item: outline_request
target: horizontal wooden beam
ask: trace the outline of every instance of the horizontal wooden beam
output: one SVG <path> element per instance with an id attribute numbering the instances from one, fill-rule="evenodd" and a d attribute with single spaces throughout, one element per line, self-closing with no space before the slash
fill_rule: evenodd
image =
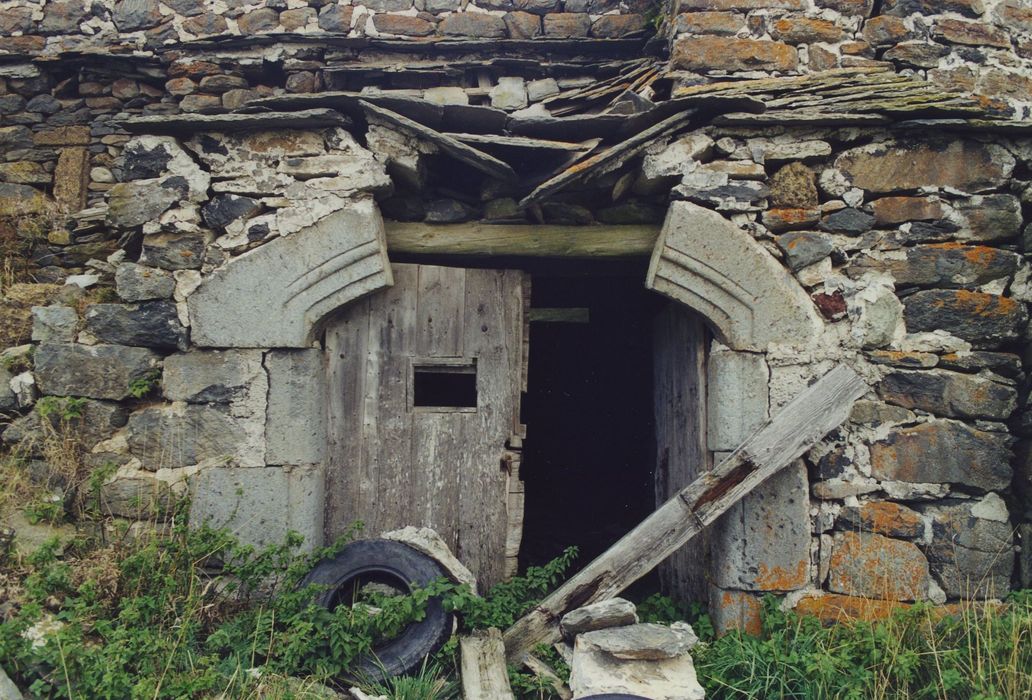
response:
<path id="1" fill-rule="evenodd" d="M 588 259 L 615 259 L 646 258 L 651 255 L 660 230 L 660 225 L 607 225 L 585 226 L 531 225 L 497 225 L 478 223 L 439 225 L 385 221 L 388 254 L 438 255 Z"/>

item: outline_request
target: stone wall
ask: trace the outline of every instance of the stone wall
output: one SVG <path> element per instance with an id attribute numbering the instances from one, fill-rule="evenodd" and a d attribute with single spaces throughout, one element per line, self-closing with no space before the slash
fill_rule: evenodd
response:
<path id="1" fill-rule="evenodd" d="M 709 447 L 717 459 L 816 377 L 842 361 L 857 369 L 874 387 L 843 428 L 725 518 L 715 533 L 710 603 L 720 625 L 755 625 L 760 595 L 772 591 L 823 615 L 860 610 L 875 614 L 908 601 L 998 596 L 1011 586 L 1032 586 L 1028 541 L 1032 534 L 1032 417 L 1028 396 L 1028 304 L 1032 302 L 1032 138 L 1020 132 L 922 130 L 882 127 L 702 126 L 673 140 L 659 141 L 592 183 L 525 211 L 511 186 L 482 176 L 454 181 L 439 149 L 374 119 L 356 125 L 190 128 L 175 135 L 131 135 L 124 127 L 127 116 L 224 112 L 257 99 L 334 88 L 333 48 L 287 43 L 256 47 L 93 57 L 70 53 L 54 63 L 13 61 L 0 64 L 0 208 L 7 231 L 33 258 L 32 280 L 5 287 L 0 328 L 0 406 L 11 418 L 2 439 L 40 459 L 38 396 L 82 398 L 77 425 L 94 468 L 115 468 L 101 490 L 104 507 L 113 516 L 165 518 L 171 497 L 194 488 L 196 512 L 263 542 L 298 528 L 313 542 L 321 536 L 323 402 L 318 322 L 337 306 L 387 283 L 378 242 L 382 216 L 440 223 L 475 220 L 564 223 L 684 223 L 684 216 L 720 215 L 709 237 L 739 243 L 789 277 L 816 322 L 812 337 L 753 346 L 725 337 L 711 348 Z M 1011 3 L 883 3 L 879 18 L 865 4 L 712 2 L 682 4 L 674 19 L 673 61 L 681 82 L 818 69 L 822 50 L 841 67 L 882 60 L 940 81 L 980 64 L 977 80 L 996 73 L 1028 78 L 1022 7 Z M 591 84 L 593 68 L 585 61 L 560 78 L 495 74 L 485 87 L 393 76 L 385 84 L 433 104 L 491 104 L 510 113 L 537 108 L 560 88 Z M 65 51 L 95 40 L 113 46 L 112 9 L 97 2 L 78 19 L 71 4 L 23 13 L 3 11 L 14 51 Z M 352 287 L 348 266 L 310 281 L 321 307 L 290 285 L 339 250 L 352 251 L 371 287 Z M 376 26 L 355 7 L 240 8 L 237 17 L 297 14 L 315 27 L 325 14 L 350 10 L 348 27 Z M 942 28 L 973 19 L 1003 22 L 1009 47 L 965 43 Z M 1002 79 L 976 86 L 989 108 L 1021 115 L 1029 98 L 1002 86 Z M 220 299 L 237 299 L 243 278 L 263 281 L 249 305 L 219 307 Z M 219 24 L 213 12 L 157 22 L 161 32 L 176 32 L 191 18 Z M 915 64 L 905 51 L 940 53 L 933 66 Z M 720 65 L 739 48 L 764 60 Z M 732 284 L 751 274 L 731 263 L 720 268 Z M 147 13 L 148 3 L 123 0 L 123 14 Z M 417 11 L 384 7 L 383 15 L 419 19 Z M 713 63 L 691 64 L 709 45 Z M 761 319 L 775 329 L 782 318 L 772 311 Z M 128 38 L 145 46 L 148 26 Z M 172 6 L 156 5 L 161 18 L 173 17 Z"/>
<path id="2" fill-rule="evenodd" d="M 227 2 L 198 2 L 179 0 L 5 0 L 0 5 L 0 34 L 19 38 L 13 45 L 20 49 L 49 53 L 100 48 L 141 49 L 218 36 L 246 37 L 270 33 L 327 34 L 348 38 L 387 37 L 416 40 L 435 38 L 451 39 L 612 38 L 643 30 L 648 12 L 658 13 L 646 0 L 481 0 L 472 3 L 455 0 L 367 0 L 363 2 L 324 0 L 231 0 Z"/>
<path id="3" fill-rule="evenodd" d="M 689 84 L 723 77 L 823 71 L 836 68 L 887 65 L 902 73 L 919 75 L 945 90 L 969 93 L 984 97 L 986 104 L 1020 118 L 1027 115 L 1032 99 L 1032 7 L 1020 0 L 860 0 L 679 0 L 667 31 L 671 39 L 671 66 L 684 73 L 683 81 Z"/>

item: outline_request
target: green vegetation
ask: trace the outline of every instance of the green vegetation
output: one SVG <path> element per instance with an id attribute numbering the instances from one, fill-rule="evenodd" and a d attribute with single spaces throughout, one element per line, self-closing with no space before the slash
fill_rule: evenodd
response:
<path id="1" fill-rule="evenodd" d="M 711 700 L 730 698 L 868 699 L 943 698 L 969 700 L 1024 700 L 1032 696 L 1032 590 L 1013 592 L 1004 605 L 968 604 L 950 616 L 931 605 L 920 604 L 897 612 L 887 620 L 872 623 L 860 622 L 823 627 L 816 618 L 781 612 L 773 598 L 764 601 L 763 632 L 759 637 L 733 633 L 699 647 L 694 655 L 698 674 Z"/>
<path id="2" fill-rule="evenodd" d="M 188 527 L 182 508 L 164 532 L 112 542 L 80 542 L 59 558 L 56 541 L 15 566 L 6 566 L 2 583 L 13 606 L 0 630 L 0 665 L 38 698 L 270 698 L 307 697 L 301 685 L 284 682 L 292 676 L 331 685 L 360 655 L 370 653 L 379 641 L 397 635 L 406 625 L 422 618 L 428 599 L 443 594 L 446 606 L 459 614 L 465 628 L 512 623 L 558 580 L 574 554 L 572 550 L 559 560 L 499 586 L 482 599 L 465 588 L 442 580 L 405 596 L 368 595 L 370 606 L 339 607 L 331 612 L 313 602 L 319 588 L 298 586 L 317 560 L 333 553 L 349 539 L 311 554 L 299 553 L 300 538 L 292 534 L 284 544 L 259 550 L 238 544 L 226 531 Z M 448 698 L 454 690 L 456 641 L 452 640 L 420 674 L 408 679 L 393 679 L 381 690 L 396 698 Z"/>
<path id="3" fill-rule="evenodd" d="M 325 610 L 313 602 L 319 589 L 298 585 L 317 560 L 336 551 L 348 538 L 311 554 L 299 553 L 300 538 L 292 534 L 284 544 L 258 550 L 238 544 L 226 531 L 187 527 L 183 505 L 167 525 L 153 525 L 155 532 L 72 542 L 59 557 L 56 541 L 22 561 L 7 560 L 0 569 L 0 590 L 7 601 L 4 624 L 0 626 L 0 663 L 34 698 L 85 698 L 321 698 L 354 661 L 423 616 L 428 599 L 439 594 L 460 619 L 459 633 L 486 627 L 507 628 L 559 582 L 577 554 L 573 548 L 553 562 L 493 588 L 484 598 L 443 579 L 405 596 L 363 595 L 366 605 Z M 761 636 L 732 633 L 717 639 L 703 610 L 655 594 L 637 603 L 642 621 L 669 622 L 687 618 L 703 640 L 693 652 L 699 677 L 711 700 L 747 698 L 851 699 L 958 698 L 969 700 L 1026 700 L 1032 696 L 1032 590 L 1012 594 L 1004 605 L 969 605 L 950 617 L 932 606 L 916 605 L 884 621 L 823 627 L 818 620 L 780 611 L 774 598 L 765 601 Z M 456 636 L 417 673 L 381 684 L 364 683 L 365 691 L 402 700 L 445 700 L 458 697 Z M 512 687 L 521 700 L 555 698 L 549 683 L 518 668 L 509 668 Z M 555 650 L 541 646 L 535 653 L 565 679 L 570 671 Z M 54 516 L 40 503 L 40 519 Z"/>
<path id="4" fill-rule="evenodd" d="M 128 391 L 131 396 L 137 399 L 141 399 L 147 396 L 160 384 L 161 376 L 161 371 L 157 369 L 153 369 L 142 376 L 134 379 L 129 383 Z"/>

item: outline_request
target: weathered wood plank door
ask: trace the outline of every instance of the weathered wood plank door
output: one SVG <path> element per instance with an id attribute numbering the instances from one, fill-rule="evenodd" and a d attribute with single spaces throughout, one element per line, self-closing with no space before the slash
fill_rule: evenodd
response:
<path id="1" fill-rule="evenodd" d="M 519 401 L 524 382 L 524 274 L 518 271 L 394 264 L 394 286 L 349 306 L 326 330 L 326 347 L 329 358 L 329 419 L 330 461 L 327 480 L 326 534 L 329 541 L 360 519 L 368 536 L 409 525 L 434 528 L 485 587 L 502 579 L 506 570 L 506 540 L 510 524 L 523 521 L 508 495 L 518 475 L 506 468 L 519 462 L 507 448 L 520 433 Z"/>
<path id="2" fill-rule="evenodd" d="M 706 350 L 710 335 L 701 317 L 682 305 L 671 302 L 657 317 L 654 324 L 654 411 L 656 446 L 655 486 L 656 506 L 660 506 L 706 471 L 712 468 L 706 444 Z M 662 592 L 677 599 L 705 601 L 707 590 L 706 576 L 710 571 L 708 533 L 703 532 L 664 561 L 658 568 Z"/>

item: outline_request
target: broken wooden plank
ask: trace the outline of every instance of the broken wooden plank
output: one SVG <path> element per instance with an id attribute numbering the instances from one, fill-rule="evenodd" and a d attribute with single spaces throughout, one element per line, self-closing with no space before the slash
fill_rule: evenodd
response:
<path id="1" fill-rule="evenodd" d="M 539 186 L 520 202 L 521 207 L 540 201 L 574 183 L 589 178 L 593 174 L 599 174 L 603 169 L 615 167 L 620 163 L 634 156 L 655 140 L 682 127 L 686 126 L 695 113 L 693 109 L 685 112 L 675 114 L 647 129 L 609 148 L 570 167 Z"/>
<path id="2" fill-rule="evenodd" d="M 324 108 L 287 112 L 232 113 L 224 114 L 196 114 L 152 115 L 132 117 L 118 123 L 130 133 L 159 134 L 191 133 L 205 131 L 270 129 L 291 128 L 314 128 L 336 126 L 351 126 L 351 120 L 336 110 Z"/>
<path id="3" fill-rule="evenodd" d="M 488 134 L 455 133 L 445 132 L 446 135 L 462 142 L 479 145 L 555 151 L 572 151 L 576 152 L 588 150 L 592 142 L 573 142 L 538 139 L 526 137 Z"/>
<path id="4" fill-rule="evenodd" d="M 460 639 L 460 669 L 464 700 L 512 700 L 514 696 L 509 685 L 504 647 L 501 634 L 497 628 L 491 628 L 481 632 L 476 632 Z"/>
<path id="5" fill-rule="evenodd" d="M 781 409 L 778 414 L 713 470 L 704 474 L 674 496 L 614 545 L 561 586 L 505 632 L 506 653 L 511 662 L 520 662 L 538 643 L 555 643 L 560 637 L 558 621 L 567 612 L 590 603 L 614 596 L 654 568 L 761 483 L 800 456 L 847 418 L 855 400 L 867 393 L 868 387 L 858 375 L 845 365 L 839 365 Z"/>
<path id="6" fill-rule="evenodd" d="M 537 676 L 547 682 L 552 688 L 555 694 L 562 700 L 570 700 L 573 696 L 572 692 L 568 686 L 548 664 L 532 655 L 527 655 L 523 661 L 525 667 Z"/>
<path id="7" fill-rule="evenodd" d="M 438 146 L 443 151 L 466 164 L 497 179 L 510 182 L 516 180 L 516 173 L 509 165 L 479 150 L 473 148 L 453 138 L 392 111 L 375 105 L 365 100 L 359 100 L 360 105 L 370 114 L 394 125 Z"/>
<path id="8" fill-rule="evenodd" d="M 385 221 L 385 228 L 389 254 L 432 255 L 457 255 L 474 257 L 497 256 L 585 259 L 602 258 L 614 259 L 647 257 L 651 255 L 660 230 L 658 225 L 539 226 L 523 225 L 494 225 L 477 222 L 451 225 L 438 225 Z"/>

